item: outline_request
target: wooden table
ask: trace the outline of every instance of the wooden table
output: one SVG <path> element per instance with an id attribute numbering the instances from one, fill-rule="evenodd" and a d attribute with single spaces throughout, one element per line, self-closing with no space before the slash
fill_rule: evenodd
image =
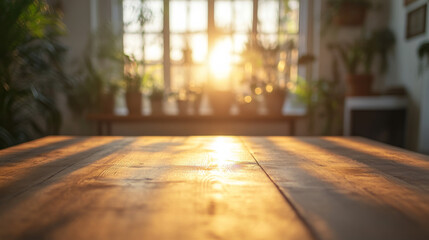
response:
<path id="1" fill-rule="evenodd" d="M 144 124 L 153 123 L 163 123 L 167 125 L 174 125 L 178 128 L 180 128 L 180 124 L 184 123 L 197 124 L 206 124 L 206 127 L 198 130 L 199 134 L 208 135 L 216 134 L 218 129 L 225 130 L 225 124 L 242 123 L 254 123 L 258 124 L 263 123 L 277 123 L 288 124 L 288 131 L 281 135 L 286 135 L 295 136 L 295 129 L 296 121 L 305 117 L 303 114 L 285 115 L 157 115 L 128 115 L 122 116 L 118 115 L 94 114 L 89 114 L 86 119 L 96 122 L 97 130 L 97 134 L 100 136 L 105 135 L 112 136 L 112 123 L 140 123 Z M 237 135 L 234 133 L 227 133 L 227 135 Z M 178 135 L 194 135 L 189 133 L 184 134 Z M 155 134 L 159 136 L 164 134 Z"/>
<path id="2" fill-rule="evenodd" d="M 237 137 L 215 136 L 183 137 L 65 137 L 60 136 L 45 138 L 0 151 L 0 239 L 304 239 L 390 239 L 429 239 L 429 157 L 359 138 L 343 137 Z"/>

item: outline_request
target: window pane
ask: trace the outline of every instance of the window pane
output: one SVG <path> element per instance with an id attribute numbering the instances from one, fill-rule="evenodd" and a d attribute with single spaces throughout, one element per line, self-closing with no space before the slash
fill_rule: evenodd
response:
<path id="1" fill-rule="evenodd" d="M 142 35 L 138 33 L 134 33 L 130 34 L 131 33 L 125 33 L 123 38 L 124 42 L 124 53 L 130 56 L 134 56 L 137 60 L 142 60 L 142 55 L 143 57 L 142 50 L 143 48 Z"/>
<path id="2" fill-rule="evenodd" d="M 187 2 L 185 1 L 170 1 L 170 31 L 173 32 L 185 32 L 186 30 L 187 16 Z"/>
<path id="3" fill-rule="evenodd" d="M 173 91 L 177 91 L 180 89 L 185 87 L 186 70 L 184 66 L 180 65 L 175 65 L 171 66 L 171 88 Z"/>
<path id="4" fill-rule="evenodd" d="M 149 62 L 160 61 L 162 60 L 163 52 L 162 35 L 158 34 L 145 34 L 144 37 L 144 60 Z"/>
<path id="5" fill-rule="evenodd" d="M 231 30 L 232 22 L 232 3 L 228 1 L 215 1 L 215 10 L 214 8 L 215 14 L 215 23 L 216 27 L 221 29 L 224 30 Z"/>
<path id="6" fill-rule="evenodd" d="M 282 12 L 281 18 L 282 22 L 281 27 L 281 31 L 294 34 L 298 33 L 299 25 L 299 2 L 297 1 L 289 1 L 286 10 Z"/>
<path id="7" fill-rule="evenodd" d="M 123 11 L 124 31 L 127 32 L 135 32 L 140 31 L 142 30 L 139 20 L 138 22 L 140 12 L 142 7 L 142 5 L 140 1 L 136 0 L 123 0 Z"/>
<path id="8" fill-rule="evenodd" d="M 175 62 L 180 62 L 183 58 L 183 50 L 185 46 L 185 39 L 184 35 L 180 34 L 171 34 L 170 37 L 170 45 L 171 49 L 170 56 L 171 60 Z"/>
<path id="9" fill-rule="evenodd" d="M 150 85 L 146 87 L 151 87 L 151 85 L 154 85 L 158 87 L 162 87 L 164 86 L 163 71 L 163 66 L 160 62 L 159 64 L 150 65 L 146 64 L 144 68 L 144 73 L 145 75 L 149 75 L 153 77 L 153 82 L 148 82 L 145 84 Z"/>
<path id="10" fill-rule="evenodd" d="M 205 1 L 190 1 L 189 4 L 190 15 L 188 19 L 188 30 L 193 31 L 203 31 L 207 29 L 207 2 Z"/>
<path id="11" fill-rule="evenodd" d="M 207 34 L 190 34 L 186 35 L 180 34 L 172 34 L 170 38 L 171 52 L 170 56 L 173 61 L 183 63 L 183 52 L 186 46 L 186 42 L 188 42 L 188 46 L 192 49 L 192 59 L 194 63 L 200 63 L 204 62 L 207 56 Z"/>
<path id="12" fill-rule="evenodd" d="M 205 60 L 207 56 L 208 47 L 207 46 L 208 42 L 206 34 L 194 34 L 190 36 L 190 44 L 192 51 L 192 57 L 194 62 L 199 63 L 203 63 Z"/>
<path id="13" fill-rule="evenodd" d="M 249 39 L 249 35 L 247 34 L 236 34 L 233 36 L 234 46 L 234 51 L 238 53 L 242 52 L 245 48 L 245 45 L 248 43 Z"/>
<path id="14" fill-rule="evenodd" d="M 252 25 L 252 20 L 253 2 L 251 1 L 235 1 L 234 4 L 234 10 L 235 18 L 234 25 L 235 31 L 244 32 L 248 33 L 247 32 L 251 31 Z"/>
<path id="15" fill-rule="evenodd" d="M 279 1 L 265 0 L 264 0 L 259 1 L 258 17 L 259 23 L 258 27 L 260 32 L 265 33 L 275 33 L 278 31 L 279 11 Z"/>
<path id="16" fill-rule="evenodd" d="M 163 29 L 163 1 L 157 0 L 155 1 L 145 1 L 144 3 L 144 7 L 150 12 L 149 17 L 150 15 L 150 19 L 144 24 L 144 31 L 147 32 L 161 32 Z"/>
<path id="17" fill-rule="evenodd" d="M 191 80 L 191 86 L 193 87 L 197 87 L 201 88 L 207 81 L 208 73 L 206 65 L 194 65 L 192 68 L 192 76 L 190 80 Z"/>
<path id="18" fill-rule="evenodd" d="M 265 47 L 271 47 L 275 46 L 278 42 L 278 35 L 276 34 L 260 34 L 259 37 L 261 44 Z"/>

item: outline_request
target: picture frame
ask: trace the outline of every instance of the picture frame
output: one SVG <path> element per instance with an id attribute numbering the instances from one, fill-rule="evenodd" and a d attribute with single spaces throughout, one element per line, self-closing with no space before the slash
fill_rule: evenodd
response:
<path id="1" fill-rule="evenodd" d="M 408 12 L 407 16 L 406 31 L 406 38 L 409 39 L 414 37 L 425 33 L 426 31 L 426 21 L 427 9 L 427 5 L 425 2 L 425 4 L 409 12 Z"/>

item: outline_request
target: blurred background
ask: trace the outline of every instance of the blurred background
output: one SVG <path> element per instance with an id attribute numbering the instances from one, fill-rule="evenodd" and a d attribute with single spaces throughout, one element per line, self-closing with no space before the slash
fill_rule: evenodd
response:
<path id="1" fill-rule="evenodd" d="M 90 135 L 105 134 L 102 128 L 107 127 L 107 135 L 198 135 L 215 134 L 238 135 L 353 135 L 362 136 L 423 153 L 429 153 L 429 38 L 426 0 L 127 0 L 0 0 L 0 148 L 6 147 L 48 135 Z"/>

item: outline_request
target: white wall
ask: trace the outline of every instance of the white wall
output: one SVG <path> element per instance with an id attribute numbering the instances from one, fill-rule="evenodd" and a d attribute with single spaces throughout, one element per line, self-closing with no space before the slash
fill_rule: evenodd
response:
<path id="1" fill-rule="evenodd" d="M 62 1 L 64 15 L 63 20 L 68 34 L 62 38 L 62 42 L 69 49 L 65 60 L 65 69 L 69 75 L 73 75 L 80 64 L 82 64 L 83 58 L 91 33 L 96 31 L 99 26 L 111 22 L 112 17 L 119 19 L 118 24 L 113 25 L 115 32 L 121 31 L 122 22 L 122 10 L 118 8 L 119 0 L 75 0 L 71 1 Z M 63 94 L 57 96 L 57 103 L 62 111 L 63 121 L 60 134 L 67 135 L 86 135 L 95 133 L 95 129 L 84 117 L 74 115 L 69 109 L 67 105 L 67 97 Z"/>
<path id="2" fill-rule="evenodd" d="M 75 0 L 71 1 L 62 1 L 64 15 L 63 20 L 66 27 L 67 33 L 62 39 L 63 44 L 68 48 L 68 50 L 65 61 L 65 69 L 68 74 L 72 74 L 76 71 L 79 61 L 81 61 L 91 30 L 91 20 L 90 16 L 91 9 L 90 5 L 91 1 L 87 0 Z M 85 122 L 85 120 L 73 115 L 70 111 L 67 105 L 67 97 L 63 94 L 59 94 L 57 97 L 57 103 L 61 108 L 63 120 L 60 134 L 67 135 L 83 135 L 88 134 L 89 127 Z"/>
<path id="3" fill-rule="evenodd" d="M 390 66 L 385 82 L 387 86 L 400 85 L 405 87 L 409 94 L 410 100 L 408 122 L 407 147 L 423 152 L 429 153 L 429 93 L 428 74 L 419 74 L 419 60 L 417 54 L 417 49 L 422 42 L 429 41 L 428 35 L 429 33 L 429 19 L 427 19 L 427 28 L 426 33 L 407 40 L 406 37 L 406 24 L 407 12 L 416 8 L 427 2 L 426 0 L 419 0 L 405 7 L 402 1 L 391 1 L 389 22 L 390 28 L 394 31 L 396 36 L 395 55 Z"/>

